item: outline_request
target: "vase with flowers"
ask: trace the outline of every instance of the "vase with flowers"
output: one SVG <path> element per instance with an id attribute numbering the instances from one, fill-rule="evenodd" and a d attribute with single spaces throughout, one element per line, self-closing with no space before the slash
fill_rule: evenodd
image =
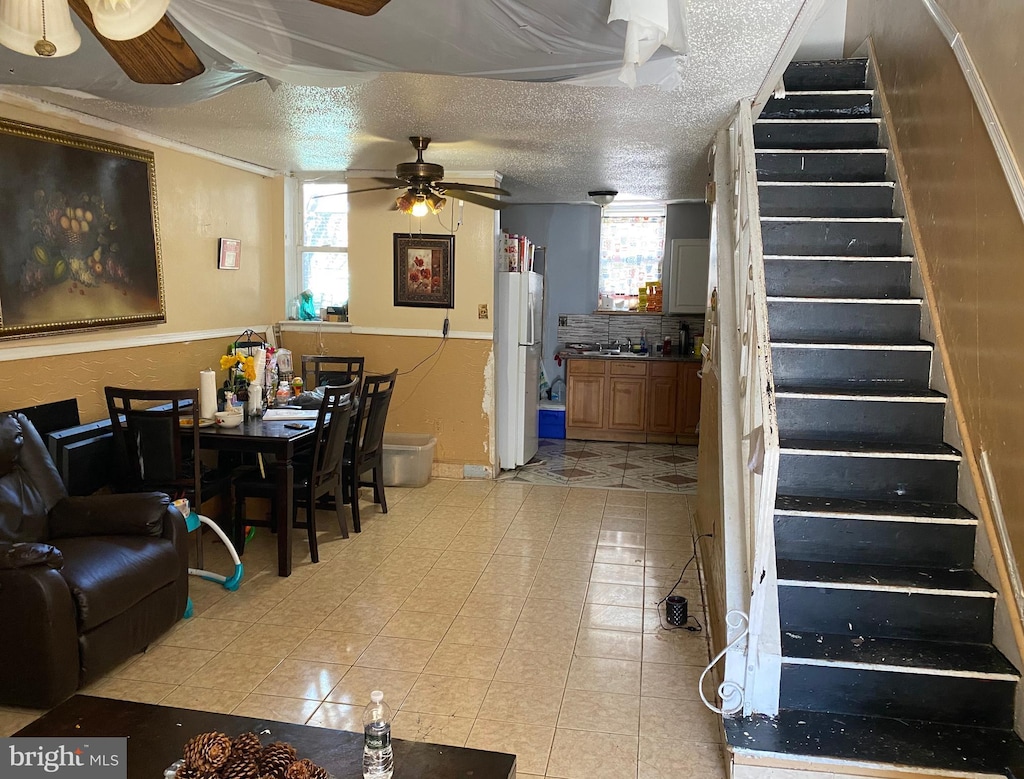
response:
<path id="1" fill-rule="evenodd" d="M 228 375 L 218 393 L 218 402 L 226 405 L 230 401 L 229 394 L 244 406 L 248 399 L 249 385 L 256 377 L 255 358 L 235 349 L 235 345 L 231 343 L 227 353 L 220 358 L 220 365 L 222 370 L 227 370 Z"/>

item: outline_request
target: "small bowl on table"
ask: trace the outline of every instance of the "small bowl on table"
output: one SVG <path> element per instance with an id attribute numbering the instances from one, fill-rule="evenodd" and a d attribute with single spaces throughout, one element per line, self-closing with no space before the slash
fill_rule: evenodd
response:
<path id="1" fill-rule="evenodd" d="M 244 416 L 240 408 L 239 410 L 221 411 L 216 412 L 214 416 L 215 425 L 219 428 L 233 428 L 242 424 Z"/>

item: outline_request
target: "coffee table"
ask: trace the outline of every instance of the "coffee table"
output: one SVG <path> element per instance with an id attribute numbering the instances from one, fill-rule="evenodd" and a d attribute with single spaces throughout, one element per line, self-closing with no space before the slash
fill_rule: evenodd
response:
<path id="1" fill-rule="evenodd" d="M 83 736 L 128 736 L 128 779 L 162 779 L 164 770 L 181 757 L 184 743 L 195 734 L 210 731 L 220 731 L 232 736 L 248 731 L 256 732 L 263 742 L 282 741 L 292 744 L 300 756 L 310 759 L 326 768 L 337 779 L 359 779 L 362 774 L 363 734 L 233 715 L 228 715 L 81 695 L 75 695 L 14 735 L 38 737 Z M 516 755 L 458 747 L 394 739 L 395 777 L 401 779 L 433 778 L 458 779 L 515 779 Z"/>

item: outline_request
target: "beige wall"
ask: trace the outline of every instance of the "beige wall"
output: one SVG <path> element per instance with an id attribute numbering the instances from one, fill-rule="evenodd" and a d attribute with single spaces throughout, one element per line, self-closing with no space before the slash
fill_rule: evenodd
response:
<path id="1" fill-rule="evenodd" d="M 892 125 L 905 171 L 909 210 L 915 222 L 919 257 L 935 308 L 953 396 L 958 397 L 975 455 L 988 451 L 1017 561 L 1024 558 L 1024 407 L 1020 401 L 1024 378 L 1024 305 L 1024 228 L 983 123 L 952 51 L 921 3 L 902 0 L 849 0 L 847 24 L 847 51 L 852 51 L 871 35 L 877 54 L 879 74 L 892 111 Z M 1018 95 L 1021 72 L 1017 35 L 1024 20 L 1024 6 L 1007 0 L 980 5 L 964 0 L 941 0 L 953 21 L 961 28 L 999 114 L 1020 155 L 1024 126 Z"/>
<path id="2" fill-rule="evenodd" d="M 464 337 L 448 339 L 435 357 L 427 357 L 440 347 L 445 313 L 443 309 L 394 306 L 394 233 L 412 232 L 430 234 L 447 234 L 460 211 L 452 198 L 440 215 L 416 219 L 392 210 L 395 191 L 359 193 L 350 199 L 349 254 L 351 284 L 349 312 L 351 324 L 362 331 L 371 330 L 373 334 L 323 334 L 322 340 L 313 334 L 285 332 L 282 343 L 295 352 L 365 356 L 367 372 L 401 371 L 387 423 L 390 431 L 430 433 L 439 439 L 434 461 L 449 466 L 442 474 L 461 477 L 463 464 L 493 466 L 494 407 L 492 344 L 494 301 L 494 257 L 498 227 L 496 212 L 467 203 L 462 213 L 463 221 L 455 233 L 454 308 L 448 312 L 450 331 Z M 408 336 L 387 331 L 429 331 L 437 336 Z M 351 189 L 374 185 L 373 181 L 350 179 Z M 478 305 L 486 304 L 489 318 L 478 319 Z M 495 180 L 468 179 L 472 183 L 495 185 Z"/>
<path id="3" fill-rule="evenodd" d="M 429 329 L 440 333 L 445 315 L 442 309 L 393 306 L 393 237 L 395 233 L 447 234 L 451 227 L 451 219 L 458 216 L 457 204 L 452 197 L 441 214 L 417 219 L 393 210 L 395 191 L 361 193 L 350 198 L 349 247 L 351 283 L 350 300 L 350 321 L 361 327 Z M 464 221 L 455 234 L 455 308 L 449 313 L 451 330 L 488 333 L 493 330 L 491 319 L 478 319 L 478 304 L 488 304 L 489 313 L 493 307 L 494 257 L 497 228 L 495 212 L 483 207 L 467 204 L 463 213 Z M 373 181 L 356 179 L 348 183 L 352 189 L 375 185 Z M 495 186 L 494 179 L 467 182 Z"/>
<path id="4" fill-rule="evenodd" d="M 182 334 L 214 330 L 242 331 L 245 327 L 275 321 L 283 315 L 283 188 L 281 180 L 241 171 L 200 157 L 138 141 L 127 134 L 96 129 L 68 119 L 5 103 L 0 97 L 0 116 L 154 151 L 167 323 L 65 336 L 47 336 L 0 342 L 0 357 L 19 356 L 0 364 L 0 408 L 9 409 L 76 396 L 83 421 L 105 416 L 102 387 L 107 384 L 139 386 L 198 386 L 198 370 L 214 366 L 229 338 L 198 338 L 161 346 L 159 337 L 182 338 Z M 241 271 L 218 271 L 216 258 L 219 237 L 239 238 L 242 243 Z M 21 358 L 27 349 L 57 346 L 82 352 L 81 356 L 68 355 Z M 156 337 L 158 346 L 139 346 L 138 339 Z M 95 349 L 100 341 L 106 345 L 102 352 Z"/>
<path id="5" fill-rule="evenodd" d="M 425 433 L 435 436 L 437 443 L 434 455 L 438 475 L 461 479 L 464 464 L 490 466 L 493 450 L 490 405 L 491 342 L 486 340 L 449 339 L 434 357 L 429 356 L 440 346 L 440 338 L 345 334 L 325 334 L 285 332 L 281 342 L 295 354 L 319 354 L 319 344 L 322 337 L 323 353 L 339 356 L 364 356 L 366 373 L 388 373 L 396 369 L 400 371 L 389 410 L 386 429 L 390 432 Z M 406 373 L 426 359 L 424 363 L 410 373 Z"/>

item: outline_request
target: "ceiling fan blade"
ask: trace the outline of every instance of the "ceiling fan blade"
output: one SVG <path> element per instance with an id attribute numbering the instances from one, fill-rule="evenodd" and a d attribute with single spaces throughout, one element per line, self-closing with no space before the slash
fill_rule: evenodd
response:
<path id="1" fill-rule="evenodd" d="M 364 16 L 372 16 L 382 9 L 391 0 L 312 0 L 315 2 L 337 9 L 346 11 Z"/>
<path id="2" fill-rule="evenodd" d="M 464 190 L 450 189 L 444 193 L 450 198 L 459 199 L 471 203 L 496 210 L 500 210 L 509 204 Z"/>
<path id="3" fill-rule="evenodd" d="M 470 184 L 454 182 L 437 182 L 434 187 L 444 190 L 459 190 L 465 192 L 478 192 L 499 195 L 511 196 L 511 193 L 501 188 L 490 186 Z"/>
<path id="4" fill-rule="evenodd" d="M 341 192 L 335 194 L 348 194 L 348 195 L 365 192 L 391 190 L 403 188 L 408 186 L 406 182 L 399 182 L 393 185 L 389 185 L 352 190 L 343 193 Z"/>
<path id="5" fill-rule="evenodd" d="M 385 177 L 371 177 L 371 180 L 377 181 L 383 184 L 388 184 L 394 187 L 405 187 L 409 186 L 409 182 L 404 179 Z"/>
<path id="6" fill-rule="evenodd" d="M 206 68 L 166 14 L 152 29 L 138 37 L 122 41 L 109 40 L 98 33 L 93 21 L 91 12 L 85 0 L 69 0 L 69 5 L 86 25 L 130 79 L 138 83 L 149 84 L 179 84 L 203 73 Z"/>

